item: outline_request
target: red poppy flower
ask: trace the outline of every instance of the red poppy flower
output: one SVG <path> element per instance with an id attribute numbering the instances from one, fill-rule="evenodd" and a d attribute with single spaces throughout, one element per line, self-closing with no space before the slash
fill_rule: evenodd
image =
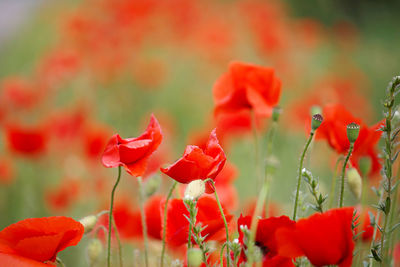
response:
<path id="1" fill-rule="evenodd" d="M 189 223 L 185 216 L 189 216 L 189 214 L 182 199 L 173 199 L 168 203 L 166 233 L 166 237 L 167 243 L 171 246 L 180 246 L 188 242 Z M 220 213 L 217 202 L 212 197 L 201 197 L 197 202 L 198 213 L 196 219 L 197 223 L 207 227 L 201 232 L 202 236 L 206 236 L 206 240 L 222 240 L 226 237 L 225 234 L 224 222 Z M 224 212 L 227 222 L 229 223 L 233 216 L 229 214 L 224 210 Z"/>
<path id="2" fill-rule="evenodd" d="M 352 224 L 353 214 L 353 207 L 346 208 L 333 209 L 323 213 L 317 213 L 305 219 L 300 219 L 296 224 L 295 229 L 279 229 L 276 234 L 278 242 L 278 253 L 283 256 L 292 257 L 306 256 L 314 266 L 337 265 L 340 267 L 350 267 L 352 263 L 354 246 Z"/>
<path id="3" fill-rule="evenodd" d="M 374 228 L 371 224 L 370 218 L 369 215 L 370 211 L 375 217 L 377 212 L 370 208 L 366 207 L 356 207 L 356 218 L 358 218 L 355 222 L 356 225 L 359 224 L 355 229 L 355 234 L 357 234 L 361 231 L 363 232 L 361 235 L 361 240 L 364 242 L 370 242 L 372 238 L 374 230 Z M 379 230 L 378 232 L 377 230 L 377 236 L 379 239 L 380 234 Z"/>
<path id="4" fill-rule="evenodd" d="M 91 125 L 87 127 L 86 127 L 84 131 L 83 138 L 83 142 L 84 152 L 88 159 L 90 159 L 95 160 L 100 158 L 103 151 L 106 146 L 108 140 L 109 132 L 110 132 L 106 127 L 98 125 Z"/>
<path id="5" fill-rule="evenodd" d="M 316 133 L 316 139 L 325 139 L 331 147 L 341 154 L 346 154 L 349 148 L 350 143 L 347 137 L 346 127 L 349 123 L 354 122 L 360 125 L 360 133 L 354 145 L 354 150 L 351 158 L 351 162 L 359 171 L 359 158 L 366 157 L 370 158 L 372 165 L 370 175 L 379 173 L 381 166 L 376 148 L 376 146 L 383 132 L 378 130 L 381 125 L 381 122 L 369 128 L 362 120 L 355 117 L 341 105 L 337 104 L 338 105 L 328 105 L 324 107 L 322 113 L 324 120 Z"/>
<path id="6" fill-rule="evenodd" d="M 130 202 L 129 199 L 124 199 L 116 202 L 113 212 L 114 219 L 119 232 L 122 238 L 127 239 L 140 239 L 143 235 L 140 209 Z M 147 230 L 149 236 L 155 239 L 161 240 L 161 205 L 164 200 L 163 196 L 156 195 L 151 197 L 145 204 L 145 209 Z M 108 228 L 108 215 L 104 215 L 102 218 L 101 224 Z"/>
<path id="7" fill-rule="evenodd" d="M 45 152 L 47 145 L 48 138 L 47 137 L 46 128 L 41 126 L 30 127 L 14 124 L 6 126 L 6 136 L 8 144 L 9 149 L 14 152 L 21 155 L 32 156 L 37 156 Z"/>
<path id="8" fill-rule="evenodd" d="M 278 254 L 278 245 L 277 240 L 275 235 L 277 230 L 282 228 L 289 229 L 294 229 L 296 222 L 291 220 L 286 216 L 281 216 L 279 217 L 272 217 L 265 219 L 260 219 L 258 222 L 255 240 L 256 245 L 260 248 L 263 253 L 263 266 L 276 266 L 289 267 L 294 266 L 290 257 L 283 257 Z M 243 244 L 244 235 L 240 228 L 245 226 L 250 229 L 252 217 L 250 216 L 243 217 L 242 214 L 238 220 L 239 243 Z M 242 262 L 246 260 L 244 253 L 241 253 L 241 260 Z"/>
<path id="9" fill-rule="evenodd" d="M 58 217 L 32 218 L 20 221 L 5 228 L 0 232 L 0 264 L 3 266 L 49 266 L 41 263 L 48 261 L 54 262 L 58 253 L 68 247 L 77 245 L 81 239 L 84 232 L 84 228 L 82 224 L 69 217 Z"/>
<path id="10" fill-rule="evenodd" d="M 234 62 L 229 65 L 229 70 L 218 79 L 214 86 L 213 91 L 215 106 L 215 114 L 222 112 L 227 112 L 238 111 L 244 109 L 252 109 L 257 115 L 268 116 L 272 114 L 272 108 L 278 104 L 281 92 L 281 81 L 276 77 L 273 69 L 254 65 L 237 62 Z"/>
<path id="11" fill-rule="evenodd" d="M 13 163 L 10 159 L 3 156 L 1 156 L 0 159 L 0 184 L 8 184 L 12 183 L 15 177 L 15 171 Z"/>
<path id="12" fill-rule="evenodd" d="M 166 168 L 161 168 L 161 171 L 175 180 L 181 183 L 190 183 L 191 181 L 200 179 L 204 180 L 208 178 L 214 179 L 222 169 L 226 161 L 226 157 L 224 152 L 218 141 L 215 128 L 211 133 L 205 148 L 203 149 L 197 146 L 191 145 L 187 146 L 183 155 L 178 161 Z M 208 193 L 214 193 L 214 188 L 207 182 L 206 191 Z"/>
<path id="13" fill-rule="evenodd" d="M 123 166 L 130 175 L 137 177 L 142 176 L 146 170 L 147 163 L 150 156 L 158 147 L 162 140 L 162 134 L 160 126 L 156 119 L 152 114 L 150 122 L 145 132 L 141 136 L 134 138 L 123 139 L 117 134 L 114 135 L 108 143 L 102 157 L 102 162 L 104 166 L 110 168 L 119 166 Z"/>
<path id="14" fill-rule="evenodd" d="M 81 185 L 78 180 L 68 179 L 64 179 L 57 187 L 46 190 L 45 198 L 47 203 L 51 209 L 51 210 L 56 211 L 64 211 L 70 207 L 77 199 L 79 195 Z"/>

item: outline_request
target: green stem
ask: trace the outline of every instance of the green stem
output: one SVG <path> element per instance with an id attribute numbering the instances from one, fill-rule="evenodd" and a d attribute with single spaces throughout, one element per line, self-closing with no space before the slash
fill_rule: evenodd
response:
<path id="1" fill-rule="evenodd" d="M 301 156 L 300 161 L 298 173 L 297 186 L 295 199 L 294 206 L 294 210 L 292 218 L 292 220 L 296 220 L 297 211 L 299 195 L 301 182 L 303 165 L 304 160 L 306 152 L 312 140 L 314 135 L 314 131 L 311 131 L 308 139 Z"/>
<path id="2" fill-rule="evenodd" d="M 380 219 L 381 211 L 382 210 L 378 209 L 377 214 L 375 219 L 375 223 L 374 227 L 373 234 L 371 242 L 369 251 L 371 251 L 375 243 L 377 233 L 378 229 L 377 224 L 378 226 Z M 384 194 L 382 189 L 380 192 L 380 198 L 379 202 L 380 204 L 383 200 Z M 372 257 L 371 257 L 369 262 L 370 262 L 369 266 L 372 267 L 373 267 L 373 262 L 374 262 Z"/>
<path id="3" fill-rule="evenodd" d="M 57 257 L 56 259 L 56 263 L 58 263 L 61 267 L 65 267 L 65 265 L 61 259 Z"/>
<path id="4" fill-rule="evenodd" d="M 221 248 L 220 255 L 220 266 L 223 267 L 224 267 L 223 260 L 223 253 L 225 246 L 228 246 L 227 243 L 224 243 Z M 229 264 L 226 265 L 229 266 Z M 229 253 L 228 256 L 229 258 Z"/>
<path id="5" fill-rule="evenodd" d="M 215 196 L 220 212 L 224 222 L 226 234 L 226 242 L 229 242 L 229 231 L 227 221 L 222 207 L 219 199 L 218 196 L 215 186 L 214 181 L 212 181 L 212 185 L 215 190 L 214 191 Z M 227 266 L 231 265 L 230 264 L 229 245 L 226 246 L 227 254 Z"/>
<path id="6" fill-rule="evenodd" d="M 331 208 L 332 208 L 335 191 L 336 187 L 337 175 L 337 170 L 340 163 L 344 158 L 342 157 L 344 156 L 339 156 L 339 157 L 336 162 L 333 172 L 333 178 L 332 176 L 331 186 L 328 203 L 328 207 Z"/>
<path id="7" fill-rule="evenodd" d="M 162 244 L 161 261 L 160 266 L 163 267 L 164 265 L 164 259 L 166 243 L 166 231 L 167 219 L 167 215 L 168 203 L 177 184 L 177 180 L 176 182 L 175 180 L 169 191 L 167 198 L 165 202 L 164 209 L 163 228 L 162 240 Z"/>
<path id="8" fill-rule="evenodd" d="M 339 202 L 339 206 L 340 208 L 343 207 L 344 193 L 345 175 L 346 167 L 352 152 L 354 147 L 354 143 L 350 143 L 350 145 L 348 153 L 346 157 L 342 168 L 341 179 L 341 188 Z"/>
<path id="9" fill-rule="evenodd" d="M 148 240 L 147 231 L 146 216 L 144 208 L 145 196 L 145 191 L 142 178 L 140 177 L 138 177 L 139 186 L 140 194 L 140 204 L 141 218 L 143 235 L 144 243 L 145 264 L 146 267 L 148 267 Z"/>
<path id="10" fill-rule="evenodd" d="M 277 122 L 276 121 L 272 121 L 271 129 L 270 130 L 267 137 L 267 141 L 265 157 L 264 175 L 264 183 L 267 183 L 266 187 L 269 188 L 271 181 L 269 178 L 268 165 L 268 158 L 270 155 L 272 150 L 272 146 L 277 126 Z M 268 217 L 269 200 L 268 193 L 267 196 L 265 200 L 264 201 L 265 212 L 265 216 Z"/>
<path id="11" fill-rule="evenodd" d="M 111 239 L 112 227 L 113 213 L 113 209 L 114 197 L 116 189 L 120 181 L 121 175 L 121 166 L 119 166 L 118 169 L 118 176 L 111 193 L 111 198 L 109 214 L 108 236 L 108 243 L 107 262 L 107 266 L 110 267 L 111 267 Z"/>

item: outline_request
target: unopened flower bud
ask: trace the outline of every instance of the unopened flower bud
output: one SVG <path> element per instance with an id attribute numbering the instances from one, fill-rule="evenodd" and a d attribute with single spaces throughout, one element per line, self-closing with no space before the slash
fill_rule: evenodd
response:
<path id="1" fill-rule="evenodd" d="M 357 199 L 359 199 L 361 198 L 362 188 L 362 179 L 358 171 L 354 168 L 351 168 L 347 170 L 347 179 L 348 185 L 350 190 Z"/>
<path id="2" fill-rule="evenodd" d="M 103 251 L 103 246 L 100 240 L 96 238 L 90 240 L 86 250 L 87 255 L 89 263 L 90 266 L 94 266 L 94 265 L 98 260 L 101 255 L 102 255 Z"/>
<path id="3" fill-rule="evenodd" d="M 320 106 L 316 105 L 315 105 L 311 107 L 310 110 L 310 115 L 312 116 L 317 114 L 321 114 L 322 112 L 322 110 Z"/>
<path id="4" fill-rule="evenodd" d="M 282 108 L 281 108 L 278 106 L 277 106 L 273 108 L 272 115 L 272 119 L 275 123 L 276 122 L 279 120 L 280 115 L 282 112 Z"/>
<path id="5" fill-rule="evenodd" d="M 194 200 L 198 199 L 205 191 L 205 185 L 204 181 L 199 179 L 200 180 L 195 180 L 189 183 L 185 191 L 185 198 L 190 198 Z"/>
<path id="6" fill-rule="evenodd" d="M 360 126 L 354 122 L 347 125 L 347 136 L 350 143 L 354 143 L 357 139 L 360 131 Z"/>
<path id="7" fill-rule="evenodd" d="M 368 175 L 371 169 L 372 165 L 371 159 L 368 157 L 361 157 L 359 161 L 359 167 L 361 174 L 363 177 Z"/>
<path id="8" fill-rule="evenodd" d="M 96 215 L 90 215 L 80 219 L 79 223 L 80 222 L 83 225 L 85 234 L 91 232 L 95 226 L 97 222 L 98 218 Z"/>
<path id="9" fill-rule="evenodd" d="M 312 116 L 312 120 L 311 125 L 312 131 L 314 131 L 318 129 L 321 124 L 323 120 L 323 118 L 321 114 L 316 114 Z"/>
<path id="10" fill-rule="evenodd" d="M 188 250 L 188 255 L 187 253 L 188 261 L 188 265 L 190 266 L 197 267 L 201 265 L 203 261 L 203 256 L 202 251 L 198 248 L 192 248 Z"/>

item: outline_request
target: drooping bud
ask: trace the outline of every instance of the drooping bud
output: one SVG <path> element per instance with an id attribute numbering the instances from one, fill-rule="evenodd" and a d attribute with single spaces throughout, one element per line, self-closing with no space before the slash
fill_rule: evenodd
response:
<path id="1" fill-rule="evenodd" d="M 321 107 L 317 105 L 313 105 L 310 109 L 310 115 L 312 116 L 317 114 L 321 114 L 322 112 L 322 111 Z"/>
<path id="2" fill-rule="evenodd" d="M 357 124 L 353 122 L 347 125 L 347 135 L 349 142 L 355 144 L 353 143 L 357 140 L 360 130 L 360 126 Z"/>
<path id="3" fill-rule="evenodd" d="M 312 120 L 311 125 L 312 131 L 314 131 L 318 129 L 321 124 L 323 120 L 323 118 L 321 114 L 316 114 L 312 116 Z"/>
<path id="4" fill-rule="evenodd" d="M 185 199 L 189 199 L 196 200 L 202 195 L 204 194 L 205 190 L 205 184 L 203 180 L 199 179 L 200 180 L 195 180 L 189 183 L 185 191 Z"/>
<path id="5" fill-rule="evenodd" d="M 278 106 L 277 106 L 273 108 L 272 115 L 272 119 L 275 123 L 276 122 L 279 120 L 280 115 L 282 112 L 282 108 L 281 108 Z"/>
<path id="6" fill-rule="evenodd" d="M 357 199 L 359 199 L 361 198 L 362 188 L 362 179 L 357 169 L 353 168 L 349 168 L 347 171 L 347 179 L 348 185 L 350 190 Z"/>
<path id="7" fill-rule="evenodd" d="M 86 234 L 92 231 L 96 224 L 98 219 L 98 216 L 94 215 L 91 215 L 84 217 L 78 221 L 83 225 L 84 229 L 84 233 Z"/>
<path id="8" fill-rule="evenodd" d="M 87 258 L 88 256 L 89 266 L 95 266 L 95 264 L 99 259 L 103 252 L 103 247 L 102 243 L 99 239 L 95 238 L 90 240 L 86 250 Z"/>
<path id="9" fill-rule="evenodd" d="M 190 266 L 197 267 L 201 265 L 203 261 L 203 256 L 202 251 L 198 248 L 192 248 L 188 250 L 187 259 L 188 257 L 188 266 Z"/>

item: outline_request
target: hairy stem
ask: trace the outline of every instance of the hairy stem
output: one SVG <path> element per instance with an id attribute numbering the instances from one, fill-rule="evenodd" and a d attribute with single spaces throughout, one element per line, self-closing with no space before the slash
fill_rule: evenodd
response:
<path id="1" fill-rule="evenodd" d="M 341 176 L 341 188 L 339 200 L 339 206 L 340 208 L 343 207 L 344 194 L 345 180 L 345 175 L 346 167 L 352 152 L 354 148 L 354 143 L 350 143 L 350 145 L 348 153 L 343 164 Z"/>

